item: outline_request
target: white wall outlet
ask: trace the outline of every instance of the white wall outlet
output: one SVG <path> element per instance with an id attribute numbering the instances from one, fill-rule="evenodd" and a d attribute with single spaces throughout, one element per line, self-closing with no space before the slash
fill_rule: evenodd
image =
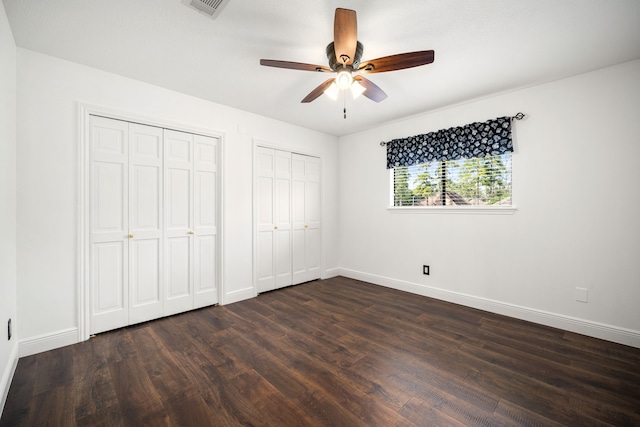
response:
<path id="1" fill-rule="evenodd" d="M 584 288 L 576 287 L 574 292 L 576 301 L 586 303 L 588 302 L 588 289 Z"/>

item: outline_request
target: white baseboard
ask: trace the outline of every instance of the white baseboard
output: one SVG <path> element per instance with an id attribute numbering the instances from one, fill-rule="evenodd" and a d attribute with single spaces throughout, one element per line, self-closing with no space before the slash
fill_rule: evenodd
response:
<path id="1" fill-rule="evenodd" d="M 257 295 L 256 291 L 254 287 L 251 287 L 231 292 L 224 294 L 220 305 L 230 304 L 244 300 L 256 297 Z"/>
<path id="2" fill-rule="evenodd" d="M 8 363 L 4 370 L 0 379 L 0 416 L 1 418 L 6 401 L 14 374 L 17 367 L 18 361 L 18 345 L 14 345 L 9 357 Z"/>
<path id="3" fill-rule="evenodd" d="M 409 282 L 342 268 L 339 275 L 387 287 L 433 298 L 495 313 L 552 327 L 593 337 L 634 347 L 640 348 L 640 331 L 633 330 L 549 312 L 480 297 L 417 284 Z"/>
<path id="4" fill-rule="evenodd" d="M 341 271 L 340 268 L 331 268 L 333 269 L 329 269 L 325 270 L 324 277 L 323 275 L 322 279 L 327 279 L 339 276 Z"/>
<path id="5" fill-rule="evenodd" d="M 24 357 L 58 348 L 77 343 L 79 342 L 78 329 L 75 327 L 50 333 L 40 335 L 35 337 L 24 339 L 19 341 L 19 356 Z"/>

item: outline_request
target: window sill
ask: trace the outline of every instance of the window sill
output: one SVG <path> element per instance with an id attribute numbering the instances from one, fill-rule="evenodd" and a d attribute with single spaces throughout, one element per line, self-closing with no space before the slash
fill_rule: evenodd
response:
<path id="1" fill-rule="evenodd" d="M 460 206 L 456 207 L 446 206 L 435 206 L 425 207 L 417 206 L 415 207 L 388 207 L 387 212 L 394 214 L 473 214 L 496 215 L 511 215 L 515 213 L 516 208 L 512 206 L 507 207 L 503 206 L 468 206 L 464 207 Z"/>

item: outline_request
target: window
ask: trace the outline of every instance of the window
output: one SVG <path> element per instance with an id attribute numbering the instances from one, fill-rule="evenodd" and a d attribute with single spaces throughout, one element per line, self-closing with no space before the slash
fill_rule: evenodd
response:
<path id="1" fill-rule="evenodd" d="M 396 207 L 463 206 L 499 206 L 512 207 L 511 178 L 511 153 L 497 156 L 443 161 L 436 161 L 410 166 L 397 166 L 391 169 L 393 181 L 392 198 L 392 206 Z"/>

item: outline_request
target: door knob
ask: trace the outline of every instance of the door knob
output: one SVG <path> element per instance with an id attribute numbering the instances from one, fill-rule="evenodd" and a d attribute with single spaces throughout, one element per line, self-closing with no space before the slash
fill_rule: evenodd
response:
<path id="1" fill-rule="evenodd" d="M 278 226 L 276 226 L 273 228 L 277 230 L 278 228 Z"/>
<path id="2" fill-rule="evenodd" d="M 127 237 L 132 238 L 135 236 L 133 234 L 128 234 L 130 235 Z"/>
<path id="3" fill-rule="evenodd" d="M 308 228 L 309 227 L 306 223 L 305 226 L 305 228 Z"/>
<path id="4" fill-rule="evenodd" d="M 191 230 L 190 229 L 189 234 L 193 235 L 195 233 L 193 232 L 195 231 Z"/>

